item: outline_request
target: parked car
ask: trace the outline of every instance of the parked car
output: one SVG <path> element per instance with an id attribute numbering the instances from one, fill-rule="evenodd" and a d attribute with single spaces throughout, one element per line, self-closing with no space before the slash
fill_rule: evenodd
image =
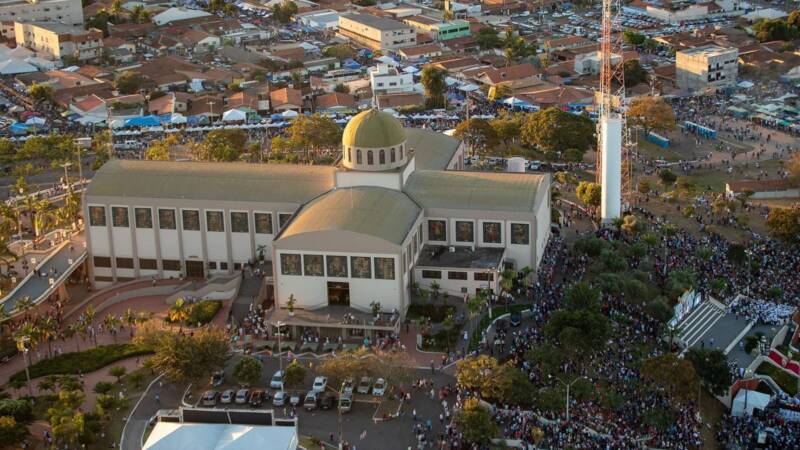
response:
<path id="1" fill-rule="evenodd" d="M 253 391 L 250 397 L 250 402 L 249 402 L 251 407 L 260 407 L 262 404 L 264 400 L 264 391 L 260 390 L 256 390 L 254 391 Z"/>
<path id="2" fill-rule="evenodd" d="M 284 375 L 283 371 L 279 370 L 274 373 L 270 381 L 270 388 L 275 389 L 282 389 L 283 387 L 283 381 Z"/>
<path id="3" fill-rule="evenodd" d="M 352 394 L 344 394 L 340 397 L 338 407 L 340 412 L 344 413 L 351 411 L 352 407 Z"/>
<path id="4" fill-rule="evenodd" d="M 202 406 L 216 406 L 218 396 L 218 392 L 213 390 L 209 390 L 204 393 L 201 399 Z"/>
<path id="5" fill-rule="evenodd" d="M 291 406 L 296 406 L 300 405 L 302 401 L 302 397 L 300 393 L 296 392 L 289 394 L 289 402 Z"/>
<path id="6" fill-rule="evenodd" d="M 235 398 L 235 403 L 238 404 L 247 404 L 250 398 L 250 393 L 249 389 L 243 388 L 237 391 Z"/>
<path id="7" fill-rule="evenodd" d="M 211 379 L 211 383 L 212 387 L 217 387 L 223 384 L 224 380 L 224 372 L 222 371 L 217 371 L 212 375 Z"/>
<path id="8" fill-rule="evenodd" d="M 275 394 L 272 401 L 273 406 L 284 406 L 286 403 L 287 396 L 285 392 L 283 391 L 279 391 L 275 393 Z"/>
<path id="9" fill-rule="evenodd" d="M 317 409 L 319 400 L 318 393 L 312 390 L 307 393 L 304 400 L 303 405 L 304 408 L 309 411 Z"/>
<path id="10" fill-rule="evenodd" d="M 361 394 L 369 394 L 372 384 L 372 378 L 365 376 L 364 375 L 361 379 L 357 388 L 357 392 Z"/>
<path id="11" fill-rule="evenodd" d="M 346 378 L 342 384 L 342 388 L 341 390 L 343 395 L 346 394 L 352 394 L 354 389 L 354 382 L 353 378 L 349 377 L 347 378 Z"/>
<path id="12" fill-rule="evenodd" d="M 328 410 L 332 408 L 336 405 L 337 399 L 337 395 L 332 392 L 323 393 L 320 399 L 320 408 L 323 410 Z"/>
<path id="13" fill-rule="evenodd" d="M 312 391 L 320 393 L 325 391 L 327 386 L 327 378 L 323 376 L 319 376 L 315 378 L 312 387 Z"/>
<path id="14" fill-rule="evenodd" d="M 385 392 L 386 388 L 386 381 L 382 378 L 378 378 L 375 383 L 373 387 L 372 392 L 374 396 L 383 396 Z"/>
<path id="15" fill-rule="evenodd" d="M 511 312 L 509 320 L 510 324 L 512 327 L 516 327 L 520 326 L 522 317 L 520 313 L 518 312 Z"/>
<path id="16" fill-rule="evenodd" d="M 223 404 L 229 404 L 233 402 L 235 394 L 234 390 L 230 389 L 223 391 L 220 397 L 220 403 Z"/>

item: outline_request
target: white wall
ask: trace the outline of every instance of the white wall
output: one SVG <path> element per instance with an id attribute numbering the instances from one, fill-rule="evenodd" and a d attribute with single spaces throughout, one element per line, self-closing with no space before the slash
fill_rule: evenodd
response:
<path id="1" fill-rule="evenodd" d="M 108 227 L 92 226 L 88 226 L 92 255 L 95 256 L 110 256 L 111 249 L 110 248 L 110 243 L 108 237 Z"/>
<path id="2" fill-rule="evenodd" d="M 400 176 L 396 173 L 364 172 L 349 171 L 351 172 L 337 172 L 336 177 L 336 184 L 338 188 L 361 186 L 368 186 L 381 187 L 396 190 L 400 190 Z M 374 151 L 377 155 L 377 150 Z"/>
<path id="3" fill-rule="evenodd" d="M 498 286 L 496 272 L 493 276 L 495 280 L 491 282 L 485 281 L 476 281 L 474 278 L 475 271 L 463 269 L 455 269 L 452 271 L 461 272 L 467 272 L 467 280 L 453 280 L 449 279 L 447 269 L 436 268 L 414 267 L 414 278 L 419 284 L 421 288 L 429 289 L 434 281 L 440 285 L 440 292 L 459 297 L 463 297 L 464 294 L 461 288 L 466 288 L 469 295 L 474 296 L 477 290 L 490 288 L 496 290 Z M 441 279 L 430 279 L 422 277 L 422 270 L 432 270 L 441 272 Z M 479 271 L 478 272 L 484 273 L 487 271 Z"/>
<path id="4" fill-rule="evenodd" d="M 114 253 L 116 257 L 133 257 L 133 248 L 131 236 L 131 231 L 130 227 L 112 227 L 112 237 L 114 249 Z"/>
<path id="5" fill-rule="evenodd" d="M 536 229 L 532 238 L 535 242 L 535 265 L 529 266 L 532 268 L 538 267 L 539 262 L 540 263 L 549 239 L 551 231 L 551 210 L 549 206 L 549 202 L 542 202 L 539 208 L 536 212 Z"/>
<path id="6" fill-rule="evenodd" d="M 155 229 L 137 229 L 135 231 L 136 235 L 137 253 L 138 258 L 155 259 L 157 255 L 155 241 Z"/>
<path id="7" fill-rule="evenodd" d="M 177 230 L 161 229 L 159 231 L 159 236 L 161 251 L 161 255 L 162 259 L 176 260 L 180 259 L 180 249 L 178 232 Z"/>
<path id="8" fill-rule="evenodd" d="M 183 248 L 184 258 L 188 260 L 202 260 L 203 258 L 201 231 L 182 231 Z"/>
<path id="9" fill-rule="evenodd" d="M 231 233 L 232 258 L 234 262 L 247 262 L 254 258 L 251 250 L 251 242 L 249 233 Z"/>

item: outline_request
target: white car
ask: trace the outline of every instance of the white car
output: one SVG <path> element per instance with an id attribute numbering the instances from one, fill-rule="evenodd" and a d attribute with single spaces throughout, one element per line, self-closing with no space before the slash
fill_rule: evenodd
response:
<path id="1" fill-rule="evenodd" d="M 224 391 L 223 391 L 220 397 L 220 403 L 223 404 L 229 404 L 233 402 L 235 394 L 234 390 L 229 389 Z"/>
<path id="2" fill-rule="evenodd" d="M 314 379 L 314 381 L 312 387 L 312 391 L 320 393 L 325 391 L 327 386 L 327 378 L 323 376 L 319 376 Z"/>
<path id="3" fill-rule="evenodd" d="M 383 396 L 386 390 L 386 381 L 382 378 L 378 378 L 373 386 L 372 390 L 372 394 L 375 396 Z"/>
<path id="4" fill-rule="evenodd" d="M 235 397 L 235 403 L 238 404 L 246 404 L 249 400 L 250 396 L 250 392 L 249 389 L 247 389 L 243 388 L 243 389 L 238 390 Z"/>
<path id="5" fill-rule="evenodd" d="M 275 389 L 282 389 L 283 387 L 283 379 L 284 375 L 283 371 L 280 370 L 275 372 L 270 381 L 270 388 Z"/>
<path id="6" fill-rule="evenodd" d="M 283 391 L 280 391 L 276 392 L 271 403 L 275 406 L 284 406 L 286 403 L 287 396 L 285 392 Z"/>

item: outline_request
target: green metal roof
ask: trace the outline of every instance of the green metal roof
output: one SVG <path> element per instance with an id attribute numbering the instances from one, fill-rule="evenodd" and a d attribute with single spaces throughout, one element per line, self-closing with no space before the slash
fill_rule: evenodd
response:
<path id="1" fill-rule="evenodd" d="M 376 237 L 398 245 L 402 244 L 403 240 L 413 226 L 422 209 L 406 195 L 398 191 L 377 187 L 352 187 L 333 190 L 306 204 L 281 233 L 278 239 L 306 233 L 324 231 L 347 231 Z"/>
<path id="2" fill-rule="evenodd" d="M 117 160 L 110 160 L 95 175 L 87 190 L 87 196 L 127 197 L 261 202 L 274 203 L 304 203 L 334 187 L 335 168 L 328 166 L 315 166 L 279 164 L 217 163 Z"/>
<path id="3" fill-rule="evenodd" d="M 416 128 L 406 128 L 405 130 L 407 141 L 406 147 L 414 151 L 415 159 L 415 170 L 444 170 L 457 150 L 460 144 L 459 140 L 441 133 L 429 130 Z"/>
<path id="4" fill-rule="evenodd" d="M 437 171 L 423 170 L 414 172 L 409 178 L 404 189 L 409 196 L 422 206 L 428 208 L 463 209 L 473 210 L 530 212 L 534 210 L 537 191 L 546 179 L 547 175 L 515 173 L 467 172 L 463 171 Z"/>
<path id="5" fill-rule="evenodd" d="M 353 117 L 347 124 L 343 132 L 342 143 L 343 147 L 382 148 L 391 147 L 400 144 L 406 140 L 406 134 L 402 125 L 395 117 L 390 114 L 373 109 L 362 112 Z"/>

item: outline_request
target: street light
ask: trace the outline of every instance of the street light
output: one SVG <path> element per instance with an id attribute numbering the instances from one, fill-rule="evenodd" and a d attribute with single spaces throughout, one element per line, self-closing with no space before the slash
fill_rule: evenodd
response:
<path id="1" fill-rule="evenodd" d="M 586 379 L 586 380 L 590 381 L 588 377 L 584 376 L 581 376 L 568 383 L 564 382 L 564 381 L 557 377 L 553 377 L 563 385 L 566 387 L 566 421 L 569 422 L 570 420 L 570 389 L 573 384 L 582 379 Z"/>
<path id="2" fill-rule="evenodd" d="M 17 338 L 17 349 L 23 353 L 23 357 L 25 364 L 25 370 L 27 381 L 28 393 L 32 398 L 32 389 L 29 368 L 29 350 L 28 346 L 30 343 L 30 338 L 27 336 L 21 336 Z"/>
<path id="3" fill-rule="evenodd" d="M 278 321 L 277 320 L 276 325 L 278 329 L 278 348 L 279 370 L 283 373 L 282 364 L 282 358 L 281 354 L 282 348 L 281 343 L 282 331 L 281 329 L 284 324 L 282 321 Z"/>

